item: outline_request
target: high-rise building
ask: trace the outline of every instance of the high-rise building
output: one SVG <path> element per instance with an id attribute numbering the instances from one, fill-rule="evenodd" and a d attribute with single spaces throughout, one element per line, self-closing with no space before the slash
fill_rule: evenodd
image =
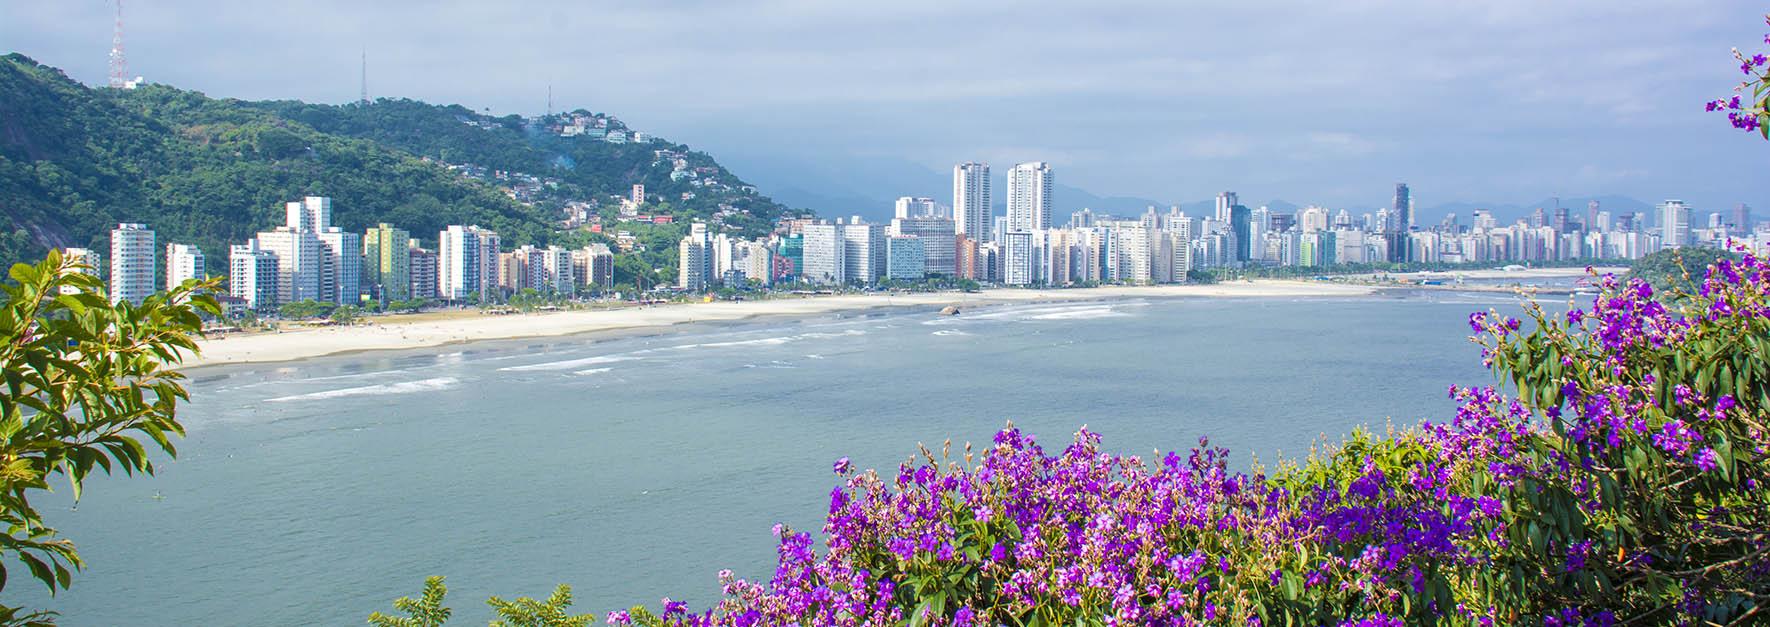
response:
<path id="1" fill-rule="evenodd" d="M 1751 208 L 1744 202 L 1736 204 L 1730 217 L 1729 224 L 1738 232 L 1742 234 L 1746 234 L 1751 232 L 1753 227 L 1753 221 L 1751 213 Z"/>
<path id="2" fill-rule="evenodd" d="M 1389 230 L 1396 232 L 1402 232 L 1410 230 L 1415 224 L 1414 206 L 1409 187 L 1404 183 L 1397 183 L 1390 213 L 1391 219 L 1395 221 L 1394 227 Z"/>
<path id="3" fill-rule="evenodd" d="M 1052 171 L 1046 162 L 1029 162 L 1015 165 L 1009 172 L 1008 178 L 1007 219 L 1006 230 L 1010 232 L 1042 230 L 1051 227 L 1052 198 Z"/>
<path id="4" fill-rule="evenodd" d="M 354 232 L 347 232 L 338 227 L 327 226 L 317 234 L 321 247 L 322 258 L 321 298 L 332 303 L 354 305 L 360 303 L 363 292 L 362 288 L 363 248 L 362 235 Z"/>
<path id="5" fill-rule="evenodd" d="M 247 308 L 256 311 L 274 311 L 280 303 L 278 296 L 281 280 L 281 274 L 278 268 L 279 260 L 275 253 L 260 247 L 259 241 L 254 239 L 243 245 L 230 246 L 229 265 L 229 294 L 245 301 Z"/>
<path id="6" fill-rule="evenodd" d="M 1661 242 L 1664 249 L 1679 248 L 1690 244 L 1690 219 L 1691 209 L 1680 200 L 1666 200 L 1659 206 L 1661 223 Z"/>
<path id="7" fill-rule="evenodd" d="M 714 273 L 712 254 L 712 243 L 706 231 L 705 224 L 697 222 L 691 225 L 690 233 L 679 242 L 679 266 L 676 286 L 681 289 L 698 292 L 706 289 Z"/>
<path id="8" fill-rule="evenodd" d="M 439 258 L 438 253 L 418 246 L 416 239 L 411 239 L 409 249 L 410 273 L 410 298 L 417 300 L 433 300 L 439 297 Z"/>
<path id="9" fill-rule="evenodd" d="M 802 230 L 801 252 L 803 259 L 799 277 L 808 282 L 830 284 L 845 284 L 847 280 L 846 246 L 843 231 L 847 225 L 839 224 L 818 223 L 804 226 Z"/>
<path id="10" fill-rule="evenodd" d="M 606 244 L 594 243 L 571 253 L 574 275 L 581 287 L 593 286 L 604 291 L 612 286 L 613 266 L 613 253 Z"/>
<path id="11" fill-rule="evenodd" d="M 1034 252 L 1031 231 L 1016 231 L 1012 230 L 1004 234 L 1002 245 L 1003 255 L 1002 283 L 1006 285 L 1028 286 L 1033 283 L 1033 264 Z"/>
<path id="12" fill-rule="evenodd" d="M 931 197 L 899 197 L 895 202 L 894 217 L 899 218 L 949 218 L 953 215 L 949 209 Z"/>
<path id="13" fill-rule="evenodd" d="M 496 232 L 476 226 L 451 225 L 439 234 L 439 248 L 437 252 L 437 281 L 439 298 L 450 301 L 464 301 L 476 296 L 481 302 L 491 300 L 499 294 L 498 281 L 500 242 Z"/>
<path id="14" fill-rule="evenodd" d="M 1230 207 L 1231 216 L 1230 224 L 1235 240 L 1235 260 L 1244 261 L 1251 259 L 1251 251 L 1253 230 L 1251 224 L 1251 210 L 1244 205 L 1236 204 Z"/>
<path id="15" fill-rule="evenodd" d="M 362 281 L 373 296 L 383 303 L 407 300 L 411 298 L 411 239 L 408 231 L 383 223 L 366 231 L 363 242 L 363 260 Z"/>
<path id="16" fill-rule="evenodd" d="M 64 258 L 71 263 L 78 264 L 75 272 L 94 277 L 100 276 L 100 256 L 92 249 L 74 247 L 63 249 Z M 83 291 L 78 287 L 64 284 L 60 289 L 60 294 L 74 294 Z"/>
<path id="17" fill-rule="evenodd" d="M 285 226 L 296 229 L 316 232 L 320 232 L 331 226 L 332 202 L 329 197 L 309 196 L 300 201 L 286 202 L 286 219 Z"/>
<path id="18" fill-rule="evenodd" d="M 315 232 L 282 225 L 270 231 L 257 233 L 257 248 L 269 252 L 277 257 L 278 284 L 277 303 L 284 304 L 309 300 L 330 299 L 321 292 L 322 282 L 321 278 L 325 268 L 321 244 Z"/>
<path id="19" fill-rule="evenodd" d="M 112 304 L 125 301 L 138 305 L 156 291 L 155 233 L 143 224 L 135 223 L 120 223 L 111 233 L 109 296 Z"/>
<path id="20" fill-rule="evenodd" d="M 887 238 L 887 261 L 885 274 L 889 278 L 895 280 L 918 281 L 924 279 L 927 274 L 928 264 L 922 240 L 915 236 L 904 236 L 900 235 Z"/>
<path id="21" fill-rule="evenodd" d="M 860 223 L 850 223 L 842 229 L 844 275 L 847 281 L 871 285 L 885 275 L 887 255 L 884 225 Z"/>
<path id="22" fill-rule="evenodd" d="M 1232 219 L 1231 211 L 1233 207 L 1239 203 L 1239 199 L 1237 193 L 1229 191 L 1225 191 L 1218 194 L 1215 200 L 1215 208 L 1214 215 L 1215 221 L 1221 224 L 1229 224 Z"/>
<path id="23" fill-rule="evenodd" d="M 198 246 L 172 243 L 167 245 L 166 260 L 166 289 L 170 290 L 189 280 L 195 279 L 199 280 L 207 278 L 204 255 Z"/>
<path id="24" fill-rule="evenodd" d="M 634 184 L 632 186 L 629 201 L 635 206 L 644 205 L 646 198 L 646 187 L 642 184 Z"/>
<path id="25" fill-rule="evenodd" d="M 925 273 L 950 276 L 954 273 L 955 261 L 955 227 L 952 220 L 941 217 L 926 217 L 924 218 L 897 218 L 892 221 L 889 231 L 890 237 L 905 236 L 918 238 L 923 247 L 926 261 Z"/>
<path id="26" fill-rule="evenodd" d="M 955 165 L 953 173 L 953 218 L 957 234 L 979 243 L 989 241 L 991 225 L 991 180 L 989 164 L 972 162 Z"/>

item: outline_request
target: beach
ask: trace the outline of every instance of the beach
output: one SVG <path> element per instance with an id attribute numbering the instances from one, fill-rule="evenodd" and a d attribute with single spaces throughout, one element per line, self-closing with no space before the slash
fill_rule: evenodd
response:
<path id="1" fill-rule="evenodd" d="M 232 364 L 290 361 L 353 352 L 420 348 L 477 341 L 639 331 L 695 322 L 726 322 L 768 317 L 802 317 L 843 312 L 906 307 L 939 308 L 953 306 L 962 311 L 988 305 L 1151 298 L 1341 297 L 1369 295 L 1379 288 L 1317 281 L 1257 280 L 1198 285 L 1125 286 L 1067 289 L 991 289 L 973 293 L 952 292 L 852 294 L 772 298 L 763 300 L 680 303 L 595 310 L 579 310 L 502 315 L 466 315 L 443 319 L 421 316 L 386 316 L 353 326 L 304 328 L 273 333 L 226 335 L 200 340 L 201 354 L 185 359 L 182 368 Z"/>

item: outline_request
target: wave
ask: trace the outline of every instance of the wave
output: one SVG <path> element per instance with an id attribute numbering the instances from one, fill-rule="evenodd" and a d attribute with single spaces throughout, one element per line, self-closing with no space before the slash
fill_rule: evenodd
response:
<path id="1" fill-rule="evenodd" d="M 972 334 L 956 329 L 943 329 L 932 332 L 932 335 L 939 336 L 966 336 Z"/>
<path id="2" fill-rule="evenodd" d="M 1027 316 L 1028 320 L 1077 320 L 1122 317 L 1127 317 L 1131 315 L 1118 310 L 1111 306 L 1073 308 L 1035 315 Z"/>
<path id="3" fill-rule="evenodd" d="M 395 383 L 347 388 L 267 399 L 267 402 L 283 402 L 305 400 L 317 400 L 356 396 L 371 396 L 414 393 L 446 389 L 459 383 L 458 379 L 451 377 L 440 377 L 421 380 Z"/>
<path id="4" fill-rule="evenodd" d="M 592 368 L 573 372 L 574 375 L 591 375 L 609 372 L 614 369 L 610 367 L 602 367 L 598 368 Z"/>
<path id="5" fill-rule="evenodd" d="M 569 370 L 589 365 L 612 363 L 640 359 L 629 354 L 614 354 L 535 364 L 499 368 L 499 371 L 546 371 Z"/>

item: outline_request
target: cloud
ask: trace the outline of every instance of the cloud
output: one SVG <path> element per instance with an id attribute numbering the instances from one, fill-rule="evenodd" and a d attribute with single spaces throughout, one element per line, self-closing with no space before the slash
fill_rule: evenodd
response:
<path id="1" fill-rule="evenodd" d="M 341 102 L 356 98 L 359 54 L 368 50 L 370 92 L 529 114 L 541 111 L 550 84 L 557 105 L 611 112 L 642 128 L 697 145 L 776 150 L 831 162 L 853 155 L 887 155 L 926 165 L 983 157 L 1002 162 L 1049 160 L 1065 182 L 1101 193 L 1191 199 L 1234 185 L 1247 196 L 1376 203 L 1399 178 L 1436 197 L 1539 198 L 1554 191 L 1698 196 L 1770 205 L 1770 183 L 1734 162 L 1762 164 L 1763 152 L 1700 111 L 1700 103 L 1735 84 L 1728 48 L 1762 40 L 1761 6 L 1741 0 L 1707 2 L 1490 0 L 1465 3 L 1370 0 L 1327 2 L 1113 1 L 1071 4 L 933 1 L 833 3 L 808 0 L 644 3 L 511 1 L 234 3 L 171 0 L 129 4 L 129 54 L 135 74 L 217 95 Z M 94 82 L 102 80 L 111 26 L 105 3 L 0 0 L 0 42 Z M 1605 155 L 1606 170 L 1643 173 L 1609 180 L 1578 173 L 1594 153 Z M 1583 185 L 1616 185 L 1622 189 L 1548 190 Z"/>

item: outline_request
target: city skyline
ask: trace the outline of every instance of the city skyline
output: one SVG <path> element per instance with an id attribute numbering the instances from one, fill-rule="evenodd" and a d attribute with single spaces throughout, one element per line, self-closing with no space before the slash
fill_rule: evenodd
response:
<path id="1" fill-rule="evenodd" d="M 1406 179 L 1426 191 L 1421 208 L 1448 202 L 1528 203 L 1551 196 L 1627 195 L 1651 202 L 1678 194 L 1697 207 L 1770 206 L 1770 184 L 1750 168 L 1748 139 L 1717 129 L 1700 105 L 1732 84 L 1726 44 L 1755 42 L 1747 2 L 1719 2 L 1690 7 L 1572 3 L 1544 7 L 1512 1 L 1451 8 L 1376 1 L 1353 7 L 1295 7 L 1282 17 L 1254 8 L 1125 6 L 1053 9 L 1001 22 L 1004 6 L 895 5 L 851 13 L 742 6 L 680 10 L 628 7 L 579 10 L 523 6 L 491 13 L 468 5 L 439 7 L 416 19 L 399 6 L 284 5 L 268 12 L 229 6 L 194 12 L 163 5 L 130 5 L 126 18 L 132 75 L 223 96 L 349 102 L 359 99 L 365 54 L 369 96 L 410 97 L 502 113 L 540 114 L 548 103 L 606 111 L 722 156 L 740 175 L 785 199 L 850 194 L 877 182 L 791 174 L 807 164 L 883 177 L 890 168 L 940 171 L 959 157 L 1006 164 L 1039 157 L 1065 172 L 1065 183 L 1100 194 L 1186 202 L 1200 190 L 1229 187 L 1302 203 L 1365 207 L 1387 205 L 1382 180 Z M 105 83 L 112 22 L 108 4 L 15 3 L 0 40 L 89 84 Z M 1001 28 L 976 40 L 920 44 L 915 50 L 873 31 L 878 23 L 912 22 L 950 31 L 985 20 Z M 584 50 L 568 34 L 612 22 L 630 24 L 603 45 Z M 947 58 L 988 58 L 996 76 L 977 82 Z M 799 53 L 835 38 L 854 43 L 833 59 Z M 1220 24 L 1255 24 L 1226 41 Z M 1310 69 L 1299 78 L 1278 81 L 1307 57 Z M 739 37 L 750 47 L 741 55 L 724 54 Z M 679 96 L 710 90 L 722 95 L 713 101 Z M 1106 39 L 1103 19 L 1122 27 Z M 303 45 L 262 45 L 299 37 Z"/>

